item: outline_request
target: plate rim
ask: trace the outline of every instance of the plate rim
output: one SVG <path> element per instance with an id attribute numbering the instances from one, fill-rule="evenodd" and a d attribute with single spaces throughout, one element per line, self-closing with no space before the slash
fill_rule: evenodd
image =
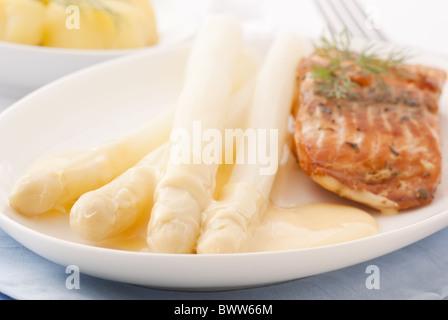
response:
<path id="1" fill-rule="evenodd" d="M 77 265 L 82 273 L 102 279 L 157 289 L 164 289 L 190 291 L 202 290 L 209 291 L 230 290 L 257 287 L 289 281 L 297 280 L 309 276 L 315 276 L 353 266 L 387 255 L 419 241 L 440 231 L 448 226 L 448 209 L 442 212 L 413 224 L 368 237 L 324 246 L 268 252 L 258 252 L 227 254 L 210 254 L 204 255 L 182 254 L 168 254 L 127 251 L 92 246 L 87 244 L 73 242 L 68 240 L 56 238 L 23 225 L 0 212 L 0 228 L 12 238 L 32 252 L 60 266 Z M 363 250 L 360 255 L 332 266 L 321 266 L 312 272 L 298 272 L 291 274 L 281 274 L 271 275 L 263 280 L 251 278 L 251 268 L 243 270 L 236 281 L 223 280 L 215 275 L 222 275 L 218 272 L 204 277 L 193 277 L 186 280 L 181 276 L 164 276 L 159 279 L 149 278 L 137 279 L 131 274 L 124 274 L 119 276 L 109 267 L 99 270 L 83 263 L 67 263 L 68 259 L 64 257 L 57 257 L 58 251 L 45 251 L 41 246 L 37 249 L 29 243 L 39 238 L 46 243 L 51 243 L 51 247 L 60 250 L 70 249 L 72 253 L 95 254 L 108 260 L 124 259 L 125 263 L 121 267 L 135 267 L 134 262 L 142 263 L 140 267 L 153 265 L 157 261 L 157 265 L 169 263 L 173 260 L 187 268 L 201 265 L 221 264 L 229 261 L 238 266 L 248 261 L 261 263 L 279 259 L 294 262 L 308 257 L 327 253 L 338 254 L 373 246 L 386 240 L 399 239 L 401 235 L 412 233 L 412 238 L 394 244 L 386 248 L 377 247 L 375 252 Z M 17 231 L 22 234 L 16 236 Z"/>

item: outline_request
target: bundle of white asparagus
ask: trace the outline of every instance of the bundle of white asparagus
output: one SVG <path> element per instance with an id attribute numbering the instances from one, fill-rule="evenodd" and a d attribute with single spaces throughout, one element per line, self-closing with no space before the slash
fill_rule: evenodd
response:
<path id="1" fill-rule="evenodd" d="M 172 139 L 174 133 L 181 133 L 190 137 L 205 137 L 208 129 L 224 138 L 226 129 L 275 130 L 276 153 L 270 152 L 280 158 L 286 135 L 287 123 L 291 108 L 296 67 L 303 54 L 300 40 L 291 34 L 282 34 L 276 39 L 262 64 L 253 52 L 244 47 L 241 26 L 233 17 L 217 16 L 205 22 L 191 48 L 184 84 L 176 106 L 162 114 L 140 130 L 64 160 L 31 167 L 14 185 L 10 195 L 10 205 L 18 212 L 32 217 L 53 210 L 70 211 L 70 227 L 79 236 L 90 241 L 103 241 L 119 236 L 142 221 L 147 221 L 147 243 L 149 251 L 168 253 L 217 253 L 240 252 L 267 205 L 275 173 L 263 174 L 263 164 L 233 164 L 232 174 L 219 193 L 219 198 L 215 199 L 218 170 L 229 154 L 247 153 L 247 146 L 217 139 L 203 146 L 187 139 Z M 214 161 L 204 161 L 203 156 L 211 151 Z M 189 155 L 181 161 L 176 156 L 180 151 Z"/>
<path id="2" fill-rule="evenodd" d="M 211 203 L 202 215 L 202 222 L 203 230 L 198 242 L 197 253 L 233 253 L 240 252 L 250 237 L 268 203 L 276 171 L 263 175 L 263 163 L 249 163 L 235 164 L 230 178 L 222 190 L 220 200 Z M 277 132 L 276 141 L 270 141 L 271 153 L 280 157 L 286 140 L 288 120 L 291 111 L 297 65 L 304 53 L 303 47 L 298 39 L 292 34 L 281 34 L 274 42 L 256 79 L 255 90 L 246 128 L 254 130 L 262 129 Z M 251 149 L 247 145 L 240 143 L 236 153 L 249 153 Z"/>

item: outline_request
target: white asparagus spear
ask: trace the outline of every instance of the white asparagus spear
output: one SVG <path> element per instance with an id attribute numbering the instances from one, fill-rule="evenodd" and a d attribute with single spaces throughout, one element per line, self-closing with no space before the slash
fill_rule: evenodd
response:
<path id="1" fill-rule="evenodd" d="M 66 211 L 82 194 L 100 187 L 107 183 L 134 165 L 150 152 L 169 140 L 175 108 L 170 108 L 150 121 L 147 125 L 132 133 L 77 154 L 54 166 L 50 163 L 47 165 L 31 166 L 28 171 L 17 180 L 10 193 L 9 200 L 11 207 L 19 213 L 30 216 L 38 215 L 51 210 Z"/>
<path id="2" fill-rule="evenodd" d="M 175 112 L 173 107 L 158 116 L 141 129 L 127 136 L 99 145 L 94 148 L 63 159 L 59 158 L 56 166 L 54 161 L 55 155 L 51 155 L 46 159 L 36 161 L 46 163 L 38 167 L 31 165 L 26 174 L 21 177 L 15 184 L 10 194 L 10 205 L 18 212 L 25 215 L 37 215 L 53 209 L 61 211 L 66 211 L 78 197 L 84 193 L 100 187 L 134 164 L 145 155 L 168 140 Z M 238 58 L 238 69 L 233 80 L 235 93 L 233 107 L 229 112 L 234 122 L 243 118 L 246 105 L 247 96 L 254 89 L 246 85 L 256 72 L 260 63 L 258 58 L 251 50 L 245 49 Z M 240 104 L 236 100 L 241 100 Z"/>
<path id="3" fill-rule="evenodd" d="M 229 181 L 222 189 L 220 199 L 209 206 L 203 214 L 203 229 L 197 245 L 197 253 L 201 254 L 218 253 L 236 253 L 241 251 L 263 213 L 268 202 L 277 167 L 272 172 L 262 173 L 266 166 L 258 161 L 254 164 L 235 164 Z M 269 133 L 271 129 L 278 133 L 277 145 L 270 143 L 270 155 L 278 157 L 272 160 L 278 165 L 278 158 L 284 145 L 287 132 L 287 124 L 291 109 L 295 82 L 296 68 L 304 53 L 303 45 L 296 36 L 288 33 L 281 33 L 272 45 L 262 66 L 256 82 L 252 108 L 249 117 L 247 128 L 251 130 L 266 129 Z M 239 144 L 237 148 L 237 154 L 248 150 L 245 145 Z"/>
<path id="4" fill-rule="evenodd" d="M 199 123 L 203 131 L 210 129 L 222 132 L 224 128 L 226 113 L 230 100 L 235 70 L 239 56 L 242 50 L 242 33 L 241 26 L 234 18 L 219 16 L 207 20 L 200 30 L 193 45 L 188 62 L 185 83 L 180 95 L 176 112 L 173 130 L 182 130 L 189 139 L 194 138 L 194 124 Z M 194 147 L 195 141 L 191 145 L 187 139 L 175 144 L 189 154 L 190 163 L 181 163 L 173 160 L 174 148 L 171 144 L 170 155 L 165 174 L 157 187 L 155 194 L 155 200 L 147 230 L 147 241 L 149 249 L 153 252 L 174 253 L 193 253 L 200 230 L 201 213 L 212 199 L 215 183 L 216 174 L 219 163 L 207 163 L 202 161 L 195 165 L 193 160 L 201 159 L 203 149 Z"/>
<path id="5" fill-rule="evenodd" d="M 70 225 L 73 231 L 79 236 L 87 240 L 94 241 L 103 241 L 118 235 L 132 227 L 139 219 L 143 219 L 146 212 L 149 212 L 153 199 L 153 193 L 163 171 L 168 157 L 168 143 L 166 143 L 147 155 L 135 165 L 107 184 L 98 189 L 83 194 L 75 203 L 70 212 Z"/>
<path id="6" fill-rule="evenodd" d="M 149 215 L 153 201 L 153 194 L 156 186 L 164 172 L 168 155 L 168 142 L 143 158 L 142 160 L 109 183 L 98 189 L 83 194 L 75 203 L 70 212 L 70 224 L 73 231 L 82 238 L 92 241 L 102 241 L 107 240 L 124 232 Z M 237 92 L 233 95 L 226 126 L 230 128 L 241 126 L 244 122 L 245 117 L 250 105 L 254 86 L 254 82 L 252 78 Z"/>

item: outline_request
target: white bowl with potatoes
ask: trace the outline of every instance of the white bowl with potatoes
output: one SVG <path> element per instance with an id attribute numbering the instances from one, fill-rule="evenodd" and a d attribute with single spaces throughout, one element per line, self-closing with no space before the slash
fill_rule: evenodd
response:
<path id="1" fill-rule="evenodd" d="M 0 82 L 0 94 L 19 97 L 65 75 L 94 64 L 137 51 L 150 50 L 177 44 L 189 39 L 193 35 L 196 28 L 196 21 L 192 14 L 180 10 L 173 1 L 143 0 L 82 0 L 78 1 L 62 0 L 0 0 Z"/>

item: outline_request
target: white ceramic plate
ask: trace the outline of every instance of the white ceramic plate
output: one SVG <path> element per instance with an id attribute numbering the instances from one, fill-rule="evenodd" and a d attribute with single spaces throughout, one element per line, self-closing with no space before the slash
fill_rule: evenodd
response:
<path id="1" fill-rule="evenodd" d="M 209 255 L 180 255 L 122 251 L 96 247 L 76 237 L 69 228 L 67 215 L 45 221 L 24 217 L 15 213 L 7 204 L 6 197 L 13 182 L 28 165 L 38 157 L 54 152 L 92 146 L 131 131 L 164 108 L 174 103 L 181 88 L 187 53 L 187 47 L 153 52 L 142 52 L 81 71 L 36 91 L 14 105 L 0 116 L 1 183 L 0 194 L 0 226 L 15 239 L 36 253 L 56 263 L 63 265 L 77 265 L 83 273 L 106 279 L 146 286 L 182 289 L 222 289 L 255 286 L 295 279 L 334 270 L 356 264 L 388 253 L 419 240 L 443 228 L 448 225 L 448 198 L 442 197 L 448 193 L 448 177 L 446 169 L 434 202 L 427 207 L 392 216 L 376 216 L 381 229 L 379 234 L 367 238 L 326 246 L 296 250 L 243 254 Z M 290 190 L 298 190 L 289 196 L 280 196 L 281 204 L 289 204 L 307 201 L 317 201 L 350 203 L 319 187 L 308 179 L 295 179 L 292 175 Z M 442 99 L 441 116 L 443 141 L 448 141 L 447 94 Z M 448 63 L 431 57 L 421 57 L 422 61 L 448 70 Z M 262 51 L 270 44 L 269 38 L 252 43 Z M 444 144 L 444 170 L 448 167 L 448 144 Z M 302 175 L 298 170 L 294 175 Z"/>
<path id="2" fill-rule="evenodd" d="M 0 94 L 20 97 L 37 88 L 72 72 L 91 65 L 137 51 L 144 50 L 153 50 L 162 47 L 175 45 L 188 40 L 193 36 L 199 22 L 198 17 L 191 11 L 183 11 L 178 0 L 152 0 L 157 23 L 160 40 L 156 45 L 145 48 L 117 50 L 79 50 L 24 45 L 0 41 Z"/>

